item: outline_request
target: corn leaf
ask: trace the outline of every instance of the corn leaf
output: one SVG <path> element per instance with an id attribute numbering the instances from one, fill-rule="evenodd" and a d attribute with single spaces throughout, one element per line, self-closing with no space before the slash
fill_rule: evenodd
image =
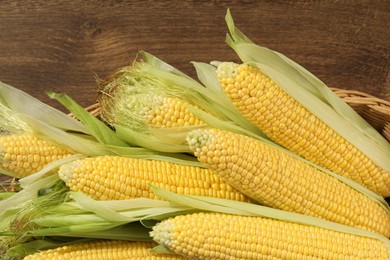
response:
<path id="1" fill-rule="evenodd" d="M 145 75 L 149 75 L 152 77 L 156 78 L 160 81 L 165 82 L 168 87 L 169 91 L 179 93 L 179 97 L 187 100 L 196 105 L 202 109 L 210 113 L 217 113 L 217 116 L 224 118 L 225 113 L 219 113 L 221 105 L 223 110 L 229 108 L 223 106 L 224 105 L 215 93 L 215 92 L 208 89 L 197 81 L 188 76 L 162 61 L 150 54 L 147 54 L 147 61 L 149 66 L 145 66 L 144 71 Z M 146 54 L 145 52 L 142 52 L 142 56 Z"/>
<path id="2" fill-rule="evenodd" d="M 6 175 L 12 177 L 17 177 L 15 174 L 15 173 L 9 171 L 1 167 L 0 168 L 0 174 Z"/>
<path id="3" fill-rule="evenodd" d="M 261 140 L 267 140 L 268 143 L 272 143 L 273 145 L 277 145 L 271 141 L 270 141 L 268 137 L 261 133 L 254 133 L 251 131 L 247 130 L 247 128 L 243 128 L 241 125 L 237 125 L 235 122 L 229 121 L 225 121 L 218 118 L 199 109 L 195 108 L 189 108 L 189 110 L 203 121 L 210 127 L 230 131 L 235 133 L 242 134 Z"/>
<path id="4" fill-rule="evenodd" d="M 79 122 L 60 111 L 42 102 L 28 94 L 22 91 L 4 83 L 0 81 L 0 98 L 6 106 L 16 113 L 26 114 L 36 119 L 44 122 L 52 126 L 65 130 L 73 131 L 77 132 L 88 133 L 87 129 Z"/>
<path id="5" fill-rule="evenodd" d="M 3 200 L 7 199 L 16 194 L 16 192 L 0 192 L 0 201 Z"/>
<path id="6" fill-rule="evenodd" d="M 34 208 L 39 209 L 45 204 L 45 210 L 40 214 L 33 218 L 28 218 L 38 226 L 33 227 L 33 230 L 29 230 L 23 231 L 28 235 L 40 235 L 44 236 L 55 235 L 61 235 L 67 233 L 77 234 L 77 232 L 94 232 L 108 230 L 126 224 L 139 221 L 150 220 L 158 220 L 172 216 L 197 211 L 192 208 L 186 207 L 165 201 L 142 198 L 115 201 L 111 200 L 107 201 L 97 201 L 79 192 L 67 192 L 67 202 L 61 203 L 65 195 L 59 194 L 60 198 L 58 204 L 51 206 L 46 205 L 45 196 Z M 48 197 L 51 201 L 54 197 Z"/>
<path id="7" fill-rule="evenodd" d="M 133 223 L 129 225 L 123 226 L 119 228 L 114 228 L 107 230 L 92 232 L 84 232 L 86 233 L 79 232 L 71 233 L 74 229 L 78 230 L 78 227 L 73 227 L 61 229 L 57 229 L 52 233 L 57 233 L 61 236 L 54 236 L 46 237 L 41 240 L 34 240 L 20 244 L 9 249 L 5 255 L 6 259 L 19 259 L 26 256 L 40 251 L 69 245 L 77 243 L 84 243 L 100 239 L 140 241 L 144 241 L 151 242 L 152 240 L 148 233 L 149 229 L 145 228 L 139 223 Z M 42 233 L 51 233 L 46 231 Z"/>
<path id="8" fill-rule="evenodd" d="M 19 117 L 25 122 L 32 126 L 34 130 L 34 134 L 41 137 L 41 138 L 45 139 L 82 154 L 91 156 L 96 155 L 101 155 L 112 154 L 112 152 L 103 144 L 96 141 L 92 136 L 84 135 L 77 135 L 77 134 L 64 131 L 58 128 L 53 127 L 28 115 L 20 114 Z"/>
<path id="9" fill-rule="evenodd" d="M 4 104 L 0 102 L 0 136 L 6 134 L 17 134 L 22 133 L 29 132 L 33 131 L 31 129 L 27 124 L 17 117 L 16 113 L 9 108 Z"/>
<path id="10" fill-rule="evenodd" d="M 115 135 L 115 132 L 113 131 L 106 125 L 101 121 L 89 113 L 83 108 L 76 103 L 72 98 L 65 94 L 59 94 L 51 92 L 48 95 L 59 102 L 78 118 L 89 130 L 94 137 L 102 143 L 105 144 L 117 146 L 122 146 L 126 147 L 127 145 Z"/>
<path id="11" fill-rule="evenodd" d="M 0 218 L 1 220 L 1 215 L 7 210 L 12 209 L 18 206 L 26 201 L 31 199 L 37 197 L 39 189 L 48 188 L 54 185 L 54 183 L 58 181 L 58 176 L 54 175 L 51 175 L 46 177 L 29 184 L 28 186 L 23 188 L 23 189 L 12 196 L 6 199 L 0 201 Z"/>
<path id="12" fill-rule="evenodd" d="M 73 232 L 75 233 L 69 232 L 61 235 L 61 236 L 74 237 L 78 237 L 96 239 L 101 239 L 120 240 L 143 241 L 153 241 L 149 234 L 150 228 L 145 227 L 141 222 L 133 222 L 128 224 L 108 229 L 109 230 L 96 231 L 81 233 L 83 232 Z"/>
<path id="13" fill-rule="evenodd" d="M 187 145 L 177 144 L 165 143 L 161 140 L 152 135 L 148 134 L 141 133 L 133 130 L 129 128 L 124 127 L 120 125 L 115 125 L 116 132 L 117 136 L 129 144 L 147 148 L 151 150 L 162 152 L 176 153 L 181 152 L 189 152 L 191 151 Z"/>
<path id="14" fill-rule="evenodd" d="M 154 67 L 159 69 L 163 71 L 167 71 L 177 75 L 188 79 L 191 81 L 192 81 L 191 77 L 190 77 L 184 73 L 175 68 L 174 67 L 151 54 L 145 51 L 141 51 L 139 52 L 140 58 L 141 56 L 143 60 Z"/>

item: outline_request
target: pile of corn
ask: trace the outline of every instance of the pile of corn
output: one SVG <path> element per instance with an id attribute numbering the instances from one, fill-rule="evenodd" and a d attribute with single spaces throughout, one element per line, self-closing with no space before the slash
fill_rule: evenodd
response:
<path id="1" fill-rule="evenodd" d="M 325 119 L 309 107 L 332 102 L 316 93 L 317 100 L 305 103 L 284 87 L 285 83 L 298 84 L 301 78 L 313 85 L 321 85 L 316 78 L 281 55 L 254 44 L 236 29 L 228 12 L 227 21 L 231 36 L 226 40 L 243 60 L 241 64 L 230 62 L 194 63 L 200 83 L 146 52 L 139 53 L 143 59 L 117 71 L 109 79 L 99 82 L 98 114 L 93 115 L 81 108 L 67 95 L 51 93 L 51 97 L 63 104 L 75 118 L 60 112 L 5 84 L 0 85 L 0 112 L 4 118 L 0 125 L 0 171 L 19 180 L 16 192 L 3 193 L 0 198 L 0 253 L 4 259 L 245 259 L 390 259 L 390 207 L 384 199 L 390 196 L 390 174 L 386 157 L 390 152 L 390 144 L 350 110 L 344 113 L 351 115 L 350 128 L 336 127 L 331 123 L 335 118 Z M 261 62 L 263 50 L 279 62 Z M 368 131 L 348 130 L 359 124 Z M 295 95 L 311 95 L 318 90 L 313 89 Z M 336 99 L 337 107 L 345 107 L 343 101 Z M 282 73 L 290 67 L 290 75 Z M 362 144 L 370 144 L 365 150 Z"/>

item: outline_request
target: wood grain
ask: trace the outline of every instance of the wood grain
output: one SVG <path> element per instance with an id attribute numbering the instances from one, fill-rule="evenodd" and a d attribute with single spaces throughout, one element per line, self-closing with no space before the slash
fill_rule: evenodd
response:
<path id="1" fill-rule="evenodd" d="M 46 96 L 45 91 L 66 92 L 82 105 L 86 106 L 94 102 L 97 91 L 96 79 L 106 77 L 119 67 L 130 64 L 139 50 L 146 50 L 188 74 L 194 77 L 194 70 L 189 62 L 194 61 L 230 60 L 238 61 L 237 56 L 224 42 L 227 29 L 224 20 L 226 10 L 230 8 L 237 26 L 255 42 L 285 54 L 311 71 L 327 84 L 334 87 L 359 90 L 390 101 L 390 36 L 389 32 L 390 18 L 390 2 L 386 0 L 346 1 L 338 0 L 316 1 L 303 0 L 289 1 L 167 1 L 121 1 L 109 0 L 92 1 L 0 0 L 0 80 L 23 90 L 43 101 L 62 110 L 61 106 Z"/>
<path id="2" fill-rule="evenodd" d="M 47 97 L 45 91 L 65 92 L 71 95 L 83 106 L 89 105 L 94 99 L 97 91 L 96 78 L 104 78 L 121 66 L 129 64 L 135 57 L 139 50 L 145 50 L 157 56 L 190 75 L 195 76 L 190 61 L 237 60 L 236 54 L 223 42 L 227 31 L 224 20 L 226 9 L 230 8 L 237 24 L 253 41 L 283 53 L 300 63 L 314 73 L 327 84 L 335 87 L 360 90 L 390 100 L 390 78 L 389 69 L 390 37 L 388 30 L 390 9 L 389 1 L 198 1 L 56 1 L 33 0 L 6 1 L 2 0 L 0 4 L 0 80 L 26 91 L 36 97 L 60 109 L 62 107 Z"/>

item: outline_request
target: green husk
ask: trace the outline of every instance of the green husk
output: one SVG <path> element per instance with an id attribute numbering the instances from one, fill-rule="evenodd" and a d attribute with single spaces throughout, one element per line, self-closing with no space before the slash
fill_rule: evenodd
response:
<path id="1" fill-rule="evenodd" d="M 30 183 L 21 190 L 12 196 L 8 198 L 1 201 L 0 202 L 0 220 L 2 215 L 2 214 L 6 213 L 7 210 L 11 210 L 18 207 L 18 206 L 26 201 L 34 198 L 37 197 L 38 193 L 39 190 L 53 186 L 56 181 L 58 181 L 58 176 L 53 175 L 49 175 L 49 176 L 42 178 L 39 179 L 31 183 Z"/>
<path id="2" fill-rule="evenodd" d="M 58 176 L 54 180 L 54 184 L 48 187 L 40 185 L 41 188 L 35 196 L 25 197 L 22 201 L 19 197 L 10 198 L 10 202 L 18 203 L 1 213 L 2 219 L 5 219 L 1 226 L 3 235 L 14 236 L 16 241 L 24 242 L 30 238 L 38 236 L 72 236 L 83 237 L 87 234 L 89 238 L 96 234 L 100 238 L 104 236 L 104 231 L 107 230 L 107 235 L 119 237 L 119 229 L 115 229 L 113 234 L 109 232 L 114 228 L 118 228 L 123 225 L 135 222 L 147 220 L 158 220 L 179 214 L 194 212 L 191 208 L 176 205 L 166 201 L 141 198 L 135 199 L 112 201 L 97 201 L 79 192 L 70 192 L 64 183 L 58 180 Z M 122 236 L 130 239 L 133 234 L 122 233 Z"/>
<path id="3" fill-rule="evenodd" d="M 68 132 L 58 128 L 53 127 L 28 115 L 18 115 L 23 121 L 28 123 L 33 129 L 33 134 L 67 148 L 78 153 L 91 156 L 98 155 L 111 154 L 111 153 L 104 144 L 100 143 L 90 135 L 81 134 L 77 134 L 72 132 Z"/>
<path id="4" fill-rule="evenodd" d="M 71 98 L 65 94 L 58 94 L 51 92 L 48 95 L 59 102 L 64 106 L 72 113 L 90 130 L 92 135 L 101 143 L 116 146 L 127 146 L 126 143 L 119 139 L 111 129 L 101 121 L 89 113 L 86 112 L 85 109 L 80 106 Z"/>
<path id="5" fill-rule="evenodd" d="M 128 224 L 115 228 L 113 228 L 108 231 L 100 231 L 81 233 L 80 231 L 73 234 L 69 232 L 62 236 L 53 236 L 35 239 L 31 241 L 19 244 L 8 249 L 4 259 L 21 259 L 26 256 L 40 251 L 60 247 L 77 243 L 84 243 L 97 240 L 95 239 L 114 240 L 119 240 L 140 241 L 151 242 L 153 241 L 149 234 L 151 229 L 146 227 L 140 222 L 136 222 Z"/>
<path id="6" fill-rule="evenodd" d="M 12 196 L 16 194 L 16 192 L 1 192 L 0 190 L 0 201 L 3 200 L 7 199 Z"/>
<path id="7" fill-rule="evenodd" d="M 13 134 L 17 134 L 31 131 L 30 127 L 24 122 L 18 118 L 16 113 L 14 112 L 4 104 L 0 102 L 0 136 L 4 135 Z"/>
<path id="8" fill-rule="evenodd" d="M 347 104 L 327 87 L 324 83 L 308 71 L 298 64 L 279 53 L 255 44 L 240 31 L 235 26 L 229 11 L 227 11 L 226 20 L 230 33 L 227 37 L 227 42 L 234 50 L 238 54 L 242 61 L 258 67 L 269 76 L 292 97 L 333 129 L 351 143 L 364 153 L 374 162 L 390 174 L 390 143 L 382 136 Z"/>
<path id="9" fill-rule="evenodd" d="M 116 132 L 118 136 L 127 142 L 135 145 L 145 147 L 145 148 L 157 151 L 164 152 L 180 153 L 181 152 L 189 152 L 191 151 L 188 146 L 181 144 L 163 143 L 162 139 L 158 139 L 153 135 L 151 135 L 136 131 L 129 128 L 124 127 L 120 125 L 115 125 Z M 172 131 L 170 128 L 170 134 Z"/>
<path id="10" fill-rule="evenodd" d="M 28 115 L 51 126 L 68 131 L 79 132 L 88 134 L 87 130 L 81 123 L 58 110 L 42 102 L 28 94 L 20 90 L 6 84 L 0 81 L 0 101 L 12 111 L 17 114 L 23 114 Z"/>
<path id="11" fill-rule="evenodd" d="M 143 241 L 149 241 L 148 228 L 141 222 L 147 220 L 155 221 L 179 214 L 191 213 L 196 210 L 160 200 L 140 199 L 117 201 L 96 201 L 81 193 L 69 191 L 63 182 L 58 180 L 58 175 L 54 174 L 46 178 L 32 183 L 20 193 L 9 198 L 5 210 L 0 213 L 0 250 L 12 252 L 19 248 L 24 248 L 24 244 L 37 239 L 49 237 L 71 237 L 101 239 L 121 239 Z"/>

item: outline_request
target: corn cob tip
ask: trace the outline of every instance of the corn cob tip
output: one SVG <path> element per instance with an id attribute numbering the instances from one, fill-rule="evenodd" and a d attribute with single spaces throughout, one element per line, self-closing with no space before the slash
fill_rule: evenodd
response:
<path id="1" fill-rule="evenodd" d="M 186 141 L 192 150 L 196 152 L 204 146 L 208 145 L 210 142 L 212 138 L 212 135 L 211 135 L 205 131 L 209 131 L 205 129 L 197 129 L 192 131 L 187 135 L 186 140 Z"/>
<path id="2" fill-rule="evenodd" d="M 174 230 L 174 226 L 173 222 L 168 219 L 167 219 L 155 225 L 150 233 L 150 235 L 153 239 L 153 240 L 159 244 L 166 246 L 171 246 L 173 241 L 173 235 L 172 231 Z"/>
<path id="3" fill-rule="evenodd" d="M 73 178 L 73 173 L 74 173 L 76 168 L 80 167 L 82 164 L 80 160 L 75 160 L 77 161 L 74 161 L 61 165 L 58 171 L 58 175 L 60 179 L 66 183 L 71 183 Z"/>
<path id="4" fill-rule="evenodd" d="M 217 68 L 217 73 L 218 77 L 223 78 L 225 78 L 236 77 L 237 75 L 236 69 L 239 65 L 233 62 L 223 62 L 219 64 Z"/>

